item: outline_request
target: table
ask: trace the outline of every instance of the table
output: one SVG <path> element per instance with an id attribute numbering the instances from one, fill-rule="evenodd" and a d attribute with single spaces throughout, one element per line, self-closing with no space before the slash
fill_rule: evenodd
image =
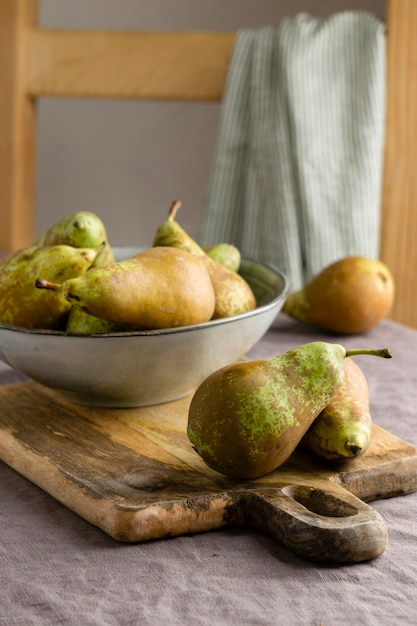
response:
<path id="1" fill-rule="evenodd" d="M 118 543 L 73 513 L 6 465 L 0 462 L 0 626 L 49 626 L 188 625 L 197 626 L 270 625 L 289 626 L 414 625 L 417 621 L 417 493 L 370 503 L 384 518 L 389 534 L 388 547 L 380 557 L 371 562 L 338 566 L 318 565 L 299 558 L 270 538 L 250 528 L 234 528 L 137 544 Z M 247 356 L 251 358 L 268 357 L 308 341 L 323 340 L 341 343 L 347 347 L 389 347 L 394 355 L 391 360 L 356 357 L 368 379 L 374 422 L 417 447 L 417 332 L 387 320 L 363 336 L 343 337 L 323 333 L 294 321 L 281 313 L 271 329 Z M 24 379 L 4 364 L 0 364 L 0 385 Z"/>

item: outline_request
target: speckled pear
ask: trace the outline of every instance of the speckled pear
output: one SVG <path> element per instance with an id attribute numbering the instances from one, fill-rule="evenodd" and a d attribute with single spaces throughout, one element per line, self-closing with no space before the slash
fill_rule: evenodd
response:
<path id="1" fill-rule="evenodd" d="M 370 411 L 368 384 L 365 375 L 359 366 L 352 359 L 348 358 L 344 360 L 344 381 L 329 403 L 313 423 L 303 438 L 301 445 L 327 461 L 340 462 L 351 460 L 364 454 L 368 448 L 371 440 L 372 422 Z"/>
<path id="2" fill-rule="evenodd" d="M 51 281 L 62 281 L 79 276 L 87 271 L 95 260 L 96 254 L 94 250 L 87 248 L 77 248 L 66 245 L 54 245 L 50 246 L 34 246 L 20 250 L 9 255 L 0 266 L 0 322 L 21 327 L 54 330 L 64 330 L 68 314 L 71 306 L 61 294 L 40 292 L 35 285 L 37 278 L 41 276 Z"/>
<path id="3" fill-rule="evenodd" d="M 113 250 L 108 241 L 106 229 L 101 219 L 94 213 L 87 211 L 81 211 L 72 214 L 61 219 L 50 227 L 36 240 L 34 244 L 39 246 L 64 244 L 79 248 L 93 248 L 97 253 L 93 266 L 108 264 L 115 261 Z"/>
<path id="4" fill-rule="evenodd" d="M 170 328 L 207 322 L 211 317 L 214 309 L 214 291 L 206 268 L 197 258 L 185 251 L 167 247 L 155 247 L 145 250 L 127 260 L 91 269 L 81 277 L 58 284 L 40 279 L 36 284 L 40 288 L 59 292 L 69 303 L 82 309 L 90 315 L 120 324 L 127 324 L 144 329 Z"/>
<path id="5" fill-rule="evenodd" d="M 345 349 L 342 345 L 323 342 L 312 342 L 297 347 L 283 354 L 267 359 L 243 362 L 224 367 L 211 375 L 198 387 L 191 401 L 188 418 L 187 435 L 194 448 L 208 466 L 230 477 L 237 479 L 251 479 L 267 474 L 284 463 L 296 448 L 311 425 L 320 413 L 328 404 L 344 381 L 344 358 L 356 354 L 371 354 L 390 358 L 389 350 Z"/>
<path id="6" fill-rule="evenodd" d="M 174 201 L 171 206 L 167 220 L 160 225 L 156 232 L 153 244 L 155 246 L 172 246 L 187 251 L 203 261 L 209 273 L 213 286 L 216 298 L 215 309 L 212 318 L 225 318 L 252 310 L 256 307 L 256 299 L 249 284 L 236 272 L 218 263 L 207 255 L 198 243 L 194 241 L 175 220 L 176 213 L 182 204 L 178 201 Z"/>

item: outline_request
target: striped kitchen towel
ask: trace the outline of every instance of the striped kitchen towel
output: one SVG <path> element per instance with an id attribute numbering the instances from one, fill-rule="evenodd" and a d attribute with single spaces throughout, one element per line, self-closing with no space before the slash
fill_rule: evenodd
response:
<path id="1" fill-rule="evenodd" d="M 376 258 L 379 250 L 380 208 L 382 182 L 386 84 L 385 75 L 385 25 L 376 16 L 363 12 L 342 12 L 322 20 L 303 13 L 284 19 L 278 26 L 240 31 L 237 35 L 220 114 L 218 134 L 202 223 L 200 241 L 204 245 L 226 240 L 237 245 L 244 256 L 272 263 L 287 274 L 292 290 L 299 288 L 330 262 L 347 255 L 356 254 Z"/>

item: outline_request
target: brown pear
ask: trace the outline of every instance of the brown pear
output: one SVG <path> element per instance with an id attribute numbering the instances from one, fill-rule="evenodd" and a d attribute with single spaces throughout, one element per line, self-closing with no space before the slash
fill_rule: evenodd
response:
<path id="1" fill-rule="evenodd" d="M 355 334 L 365 332 L 376 325 L 389 314 L 394 300 L 394 281 L 390 270 L 382 261 L 356 256 L 350 256 L 337 261 L 324 269 L 303 288 L 290 294 L 284 304 L 282 311 L 295 319 L 329 331 L 346 334 Z"/>
<path id="2" fill-rule="evenodd" d="M 250 286 L 238 273 L 218 263 L 207 255 L 197 242 L 193 240 L 175 220 L 176 213 L 182 204 L 178 201 L 174 201 L 171 206 L 167 220 L 160 225 L 156 233 L 153 244 L 155 246 L 172 246 L 186 251 L 200 259 L 205 265 L 212 281 L 216 299 L 215 308 L 212 318 L 222 318 L 240 314 L 252 310 L 256 307 L 256 299 Z"/>
<path id="3" fill-rule="evenodd" d="M 60 293 L 70 305 L 77 306 L 90 315 L 118 324 L 126 324 L 145 329 L 157 329 L 191 325 L 209 321 L 213 313 L 215 300 L 213 287 L 205 266 L 200 260 L 185 251 L 167 247 L 154 247 L 143 251 L 129 259 L 103 266 L 93 268 L 80 277 L 59 284 L 40 278 L 36 284 L 40 290 L 44 289 Z"/>
<path id="4" fill-rule="evenodd" d="M 372 428 L 372 420 L 370 412 L 368 383 L 362 370 L 352 359 L 348 358 L 344 360 L 344 381 L 327 405 L 313 423 L 300 444 L 325 460 L 338 462 L 351 460 L 364 454 L 368 448 L 371 440 Z"/>

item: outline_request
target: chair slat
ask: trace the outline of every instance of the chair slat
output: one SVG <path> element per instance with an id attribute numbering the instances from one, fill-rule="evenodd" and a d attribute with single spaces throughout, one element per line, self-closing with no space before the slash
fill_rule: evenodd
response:
<path id="1" fill-rule="evenodd" d="M 116 32 L 38 30 L 31 32 L 28 56 L 28 91 L 33 97 L 52 96 L 178 100 L 217 101 L 221 99 L 235 36 L 227 33 L 193 32 Z"/>

